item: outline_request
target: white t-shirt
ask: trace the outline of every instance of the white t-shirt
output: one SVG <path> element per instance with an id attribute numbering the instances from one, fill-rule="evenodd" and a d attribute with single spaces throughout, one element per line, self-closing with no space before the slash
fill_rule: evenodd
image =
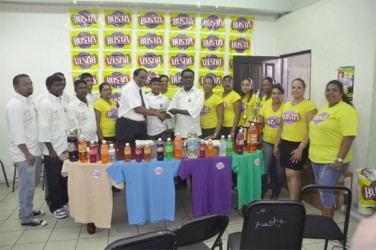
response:
<path id="1" fill-rule="evenodd" d="M 147 116 L 147 123 L 148 121 L 147 130 L 147 134 L 150 136 L 154 136 L 159 134 L 167 130 L 168 129 L 172 129 L 174 124 L 173 123 L 173 119 L 168 119 L 163 122 L 156 116 Z M 161 94 L 155 96 L 152 92 L 148 92 L 150 93 L 145 94 L 145 102 L 148 103 L 149 108 L 160 110 L 167 111 L 170 101 L 167 97 Z"/>

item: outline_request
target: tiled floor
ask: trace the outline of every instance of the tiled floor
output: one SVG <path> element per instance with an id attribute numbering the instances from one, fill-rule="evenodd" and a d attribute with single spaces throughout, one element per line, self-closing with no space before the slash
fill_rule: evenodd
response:
<path id="1" fill-rule="evenodd" d="M 11 188 L 7 188 L 5 184 L 0 184 L 0 249 L 25 249 L 29 250 L 40 249 L 103 249 L 110 243 L 120 238 L 156 230 L 173 228 L 193 218 L 192 213 L 191 193 L 189 188 L 177 191 L 176 204 L 176 213 L 174 222 L 167 221 L 156 224 L 147 224 L 143 226 L 129 226 L 124 212 L 125 208 L 125 196 L 123 191 L 114 195 L 114 209 L 111 229 L 98 229 L 95 235 L 88 235 L 85 225 L 75 223 L 71 217 L 64 219 L 58 220 L 47 214 L 42 218 L 48 221 L 48 225 L 40 228 L 34 228 L 21 226 L 18 217 L 18 188 L 15 193 L 11 193 Z M 229 233 L 241 231 L 243 219 L 234 208 L 230 215 L 230 222 L 223 237 L 224 246 L 226 246 Z M 48 211 L 48 208 L 44 200 L 44 193 L 39 186 L 36 190 L 34 201 L 34 207 Z M 303 244 L 303 249 L 323 249 L 324 241 L 304 239 Z M 349 242 L 356 227 L 357 222 L 351 219 L 349 229 Z M 344 221 L 344 216 L 336 213 L 335 218 L 340 224 Z M 317 213 L 319 211 L 307 205 L 307 213 Z M 340 244 L 330 242 L 329 249 Z M 283 190 L 282 199 L 287 197 L 287 192 Z M 206 244 L 210 245 L 214 239 L 206 241 Z"/>

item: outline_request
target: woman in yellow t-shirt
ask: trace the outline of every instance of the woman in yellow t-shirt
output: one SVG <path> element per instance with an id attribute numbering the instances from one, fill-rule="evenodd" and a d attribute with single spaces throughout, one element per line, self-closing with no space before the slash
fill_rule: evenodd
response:
<path id="1" fill-rule="evenodd" d="M 240 96 L 237 92 L 233 91 L 233 80 L 231 76 L 227 75 L 223 78 L 222 86 L 223 90 L 222 97 L 224 109 L 224 117 L 222 126 L 221 135 L 231 135 L 232 139 L 234 140 L 235 135 L 238 123 L 240 118 L 241 106 Z"/>
<path id="2" fill-rule="evenodd" d="M 298 78 L 291 82 L 291 95 L 293 96 L 293 100 L 284 104 L 280 125 L 274 146 L 273 153 L 277 158 L 280 153 L 280 164 L 285 167 L 285 171 L 289 193 L 289 198 L 292 200 L 298 200 L 299 192 L 301 185 L 301 170 L 308 157 L 308 145 L 309 141 L 308 132 L 308 125 L 317 111 L 316 107 L 314 103 L 304 98 L 304 94 L 306 85 L 302 79 Z"/>
<path id="3" fill-rule="evenodd" d="M 112 92 L 111 85 L 107 83 L 101 83 L 99 87 L 100 93 L 101 98 L 95 102 L 94 106 L 94 110 L 96 115 L 97 129 L 98 137 L 100 141 L 104 140 L 112 142 L 115 142 L 115 129 L 117 114 L 118 109 L 115 103 L 111 98 Z"/>
<path id="4" fill-rule="evenodd" d="M 274 80 L 270 77 L 264 77 L 262 81 L 262 87 L 261 85 L 262 91 L 264 95 L 261 100 L 261 103 L 259 105 L 260 108 L 262 108 L 264 104 L 268 101 L 271 101 L 271 95 L 272 87 L 274 83 Z"/>
<path id="5" fill-rule="evenodd" d="M 173 97 L 175 93 L 175 91 L 169 90 L 168 86 L 169 84 L 169 79 L 167 75 L 160 75 L 159 78 L 161 82 L 160 89 L 161 94 L 165 95 L 170 101 Z"/>
<path id="6" fill-rule="evenodd" d="M 357 133 L 359 119 L 357 112 L 344 92 L 342 83 L 336 80 L 332 80 L 326 86 L 325 95 L 328 103 L 320 109 L 309 124 L 309 136 L 310 140 L 309 157 L 312 162 L 312 167 L 317 184 L 335 185 L 342 174 L 346 172 L 352 157 L 351 147 Z M 324 190 L 320 192 L 323 215 L 332 218 L 334 214 L 334 207 L 336 203 L 335 192 L 331 190 Z"/>
<path id="7" fill-rule="evenodd" d="M 278 129 L 281 119 L 283 108 L 283 104 L 282 100 L 283 98 L 284 90 L 280 84 L 276 84 L 272 86 L 271 93 L 271 101 L 267 102 L 260 110 L 260 122 L 264 124 L 263 141 L 263 149 L 265 170 L 265 174 L 262 178 L 262 192 L 264 199 L 268 190 L 269 176 L 272 184 L 272 193 L 270 198 L 274 199 L 278 199 L 282 186 L 284 178 L 284 168 L 280 165 L 279 160 L 281 160 L 273 155 L 273 148 L 277 135 Z"/>
<path id="8" fill-rule="evenodd" d="M 251 115 L 253 112 L 255 106 L 259 105 L 260 101 L 259 99 L 258 101 L 255 93 L 253 93 L 253 82 L 251 78 L 246 78 L 242 80 L 241 85 L 241 93 L 242 91 L 241 100 L 241 111 L 238 126 L 242 126 L 245 118 L 246 120 L 246 127 L 250 126 Z"/>
<path id="9" fill-rule="evenodd" d="M 202 134 L 202 138 L 207 139 L 217 139 L 220 133 L 222 127 L 223 119 L 223 102 L 220 96 L 213 94 L 214 80 L 212 77 L 208 76 L 204 78 L 203 87 L 205 95 L 205 100 L 204 105 L 201 111 L 200 118 L 201 128 Z"/>

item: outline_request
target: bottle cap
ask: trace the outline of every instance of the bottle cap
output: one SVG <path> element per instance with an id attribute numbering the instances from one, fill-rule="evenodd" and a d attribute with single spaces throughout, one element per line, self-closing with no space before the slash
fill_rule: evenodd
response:
<path id="1" fill-rule="evenodd" d="M 111 142 L 110 147 L 113 147 L 113 144 Z"/>
<path id="2" fill-rule="evenodd" d="M 201 139 L 201 143 L 204 143 L 204 139 Z"/>
<path id="3" fill-rule="evenodd" d="M 167 141 L 171 141 L 171 138 L 167 138 Z"/>
<path id="4" fill-rule="evenodd" d="M 102 144 L 106 144 L 106 140 L 102 140 Z"/>
<path id="5" fill-rule="evenodd" d="M 225 136 L 223 135 L 221 135 L 221 138 L 225 139 Z"/>
<path id="6" fill-rule="evenodd" d="M 94 144 L 94 140 L 92 140 L 91 139 L 90 144 Z"/>
<path id="7" fill-rule="evenodd" d="M 129 147 L 129 143 L 126 143 L 125 146 L 128 147 Z"/>
<path id="8" fill-rule="evenodd" d="M 162 138 L 158 138 L 159 143 L 161 140 L 162 142 Z"/>

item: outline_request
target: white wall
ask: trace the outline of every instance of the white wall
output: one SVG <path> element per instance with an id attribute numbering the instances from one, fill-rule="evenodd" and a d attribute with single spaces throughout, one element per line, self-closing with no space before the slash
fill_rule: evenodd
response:
<path id="1" fill-rule="evenodd" d="M 12 82 L 13 77 L 20 73 L 25 73 L 30 76 L 34 84 L 34 97 L 46 89 L 45 84 L 46 77 L 56 72 L 62 72 L 66 75 L 67 81 L 67 86 L 66 90 L 68 94 L 73 94 L 73 87 L 70 76 L 70 67 L 69 20 L 68 11 L 69 7 L 63 6 L 53 6 L 8 4 L 0 3 L 0 115 L 0 138 L 2 138 L 0 145 L 0 157 L 6 166 L 8 179 L 12 178 L 13 170 L 13 165 L 8 155 L 8 147 L 9 143 L 5 115 L 5 106 L 14 93 Z M 274 19 L 270 17 L 255 16 L 254 43 L 253 55 L 276 55 L 275 47 L 275 33 L 276 23 Z M 0 174 L 0 182 L 4 182 L 3 174 Z"/>

